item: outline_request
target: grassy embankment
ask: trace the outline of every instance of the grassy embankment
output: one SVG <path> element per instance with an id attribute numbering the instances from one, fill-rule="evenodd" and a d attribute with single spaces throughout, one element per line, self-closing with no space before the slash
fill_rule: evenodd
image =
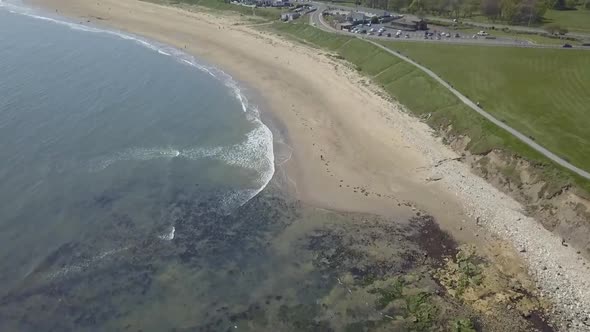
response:
<path id="1" fill-rule="evenodd" d="M 534 137 L 539 142 L 583 168 L 590 169 L 590 133 L 583 129 L 590 127 L 590 118 L 585 114 L 584 107 L 590 103 L 586 92 L 590 89 L 590 59 L 587 54 L 560 50 L 550 50 L 498 48 L 470 46 L 450 46 L 399 42 L 386 45 L 401 50 L 406 54 L 431 68 L 472 99 L 482 102 L 486 109 L 511 125 Z M 590 192 L 590 182 L 554 164 L 511 135 L 472 111 L 447 90 L 414 66 L 376 47 L 356 38 L 331 34 L 302 23 L 272 25 L 276 31 L 314 46 L 335 52 L 348 61 L 416 115 L 424 117 L 429 125 L 438 129 L 452 128 L 451 134 L 466 135 L 472 138 L 467 148 L 474 154 L 482 154 L 496 148 L 522 157 L 536 164 L 550 186 L 546 189 L 551 192 L 569 183 L 575 184 L 585 192 Z"/>
<path id="2" fill-rule="evenodd" d="M 257 20 L 264 21 L 277 20 L 282 12 L 288 11 L 288 9 L 278 8 L 255 8 L 238 5 L 233 4 L 218 0 L 143 0 L 146 1 L 160 3 L 164 3 L 170 5 L 182 5 L 182 4 L 199 6 L 215 10 L 233 12 L 255 18 Z"/>

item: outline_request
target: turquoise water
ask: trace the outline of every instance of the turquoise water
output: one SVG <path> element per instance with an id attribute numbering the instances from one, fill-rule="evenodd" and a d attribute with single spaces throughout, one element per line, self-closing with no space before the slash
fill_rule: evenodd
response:
<path id="1" fill-rule="evenodd" d="M 6 293 L 38 268 L 48 255 L 62 245 L 107 228 L 113 223 L 113 216 L 125 216 L 134 226 L 134 237 L 170 240 L 177 236 L 175 210 L 169 203 L 179 195 L 195 197 L 195 200 L 215 198 L 214 208 L 227 213 L 247 202 L 267 184 L 273 173 L 272 133 L 258 120 L 256 108 L 249 104 L 236 83 L 227 75 L 171 48 L 122 34 L 36 17 L 29 11 L 5 5 L 0 11 L 0 90 L 0 294 Z M 96 260 L 125 249 L 128 244 L 122 239 L 105 238 L 95 241 L 92 254 Z M 71 267 L 50 267 L 45 275 L 65 275 Z"/>

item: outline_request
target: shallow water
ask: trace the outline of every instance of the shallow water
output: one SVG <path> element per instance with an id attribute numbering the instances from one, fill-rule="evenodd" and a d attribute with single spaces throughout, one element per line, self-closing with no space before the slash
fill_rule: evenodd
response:
<path id="1" fill-rule="evenodd" d="M 108 226 L 113 214 L 128 216 L 136 227 L 136 236 L 147 236 L 157 230 L 173 239 L 174 213 L 166 203 L 180 191 L 191 194 L 208 191 L 217 192 L 217 209 L 229 212 L 247 201 L 266 185 L 274 173 L 272 134 L 258 119 L 257 111 L 241 93 L 236 83 L 227 75 L 171 48 L 118 33 L 35 17 L 30 11 L 7 6 L 0 8 L 0 29 L 11 32 L 0 34 L 0 201 L 2 205 L 0 212 L 0 294 L 35 269 L 48 253 L 63 244 Z M 95 256 L 121 251 L 125 244 L 105 239 L 96 248 Z M 8 9 L 26 14 L 12 13 Z"/>

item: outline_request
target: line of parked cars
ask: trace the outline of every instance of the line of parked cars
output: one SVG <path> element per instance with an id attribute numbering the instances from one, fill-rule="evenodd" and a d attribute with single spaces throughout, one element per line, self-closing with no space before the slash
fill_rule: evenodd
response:
<path id="1" fill-rule="evenodd" d="M 435 39 L 440 40 L 443 38 L 450 38 L 452 37 L 451 33 L 447 32 L 437 32 L 436 30 L 433 32 L 424 32 L 424 39 Z M 457 33 L 453 36 L 456 38 L 460 38 L 461 36 Z"/>
<path id="2" fill-rule="evenodd" d="M 363 28 L 363 25 L 359 25 L 350 30 L 351 33 L 363 34 L 374 35 L 391 37 L 392 35 L 390 32 L 386 32 L 386 30 L 384 27 L 378 28 L 380 29 L 370 28 L 367 32 L 367 29 Z M 370 27 L 371 25 L 372 24 L 368 23 L 364 26 Z"/>

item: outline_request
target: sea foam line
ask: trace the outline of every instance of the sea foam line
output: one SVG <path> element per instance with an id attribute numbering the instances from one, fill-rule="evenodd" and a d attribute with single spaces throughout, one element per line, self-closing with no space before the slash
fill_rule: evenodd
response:
<path id="1" fill-rule="evenodd" d="M 78 30 L 87 32 L 107 34 L 131 41 L 165 56 L 169 56 L 180 62 L 207 74 L 220 81 L 233 92 L 233 95 L 240 104 L 248 119 L 257 125 L 256 129 L 249 133 L 246 141 L 230 148 L 196 149 L 181 151 L 170 149 L 136 149 L 133 159 L 146 160 L 157 158 L 172 158 L 180 156 L 192 158 L 216 156 L 230 164 L 254 169 L 253 165 L 262 167 L 257 169 L 261 173 L 258 180 L 260 187 L 253 189 L 248 189 L 235 196 L 240 196 L 238 205 L 242 205 L 265 188 L 271 180 L 275 170 L 274 163 L 273 140 L 272 131 L 260 120 L 258 109 L 254 106 L 249 105 L 248 100 L 243 94 L 236 81 L 228 74 L 217 68 L 201 64 L 193 57 L 176 48 L 163 44 L 147 40 L 135 35 L 107 29 L 98 28 L 76 23 L 69 22 L 60 18 L 45 16 L 38 10 L 0 0 L 0 8 L 4 8 L 13 13 L 22 15 L 66 26 L 74 30 Z M 228 153 L 240 148 L 248 147 L 263 152 L 263 157 L 258 161 L 247 157 L 243 154 Z M 128 160 L 128 153 L 124 152 L 112 158 L 104 160 L 94 170 L 103 169 L 120 160 Z M 227 198 L 230 202 L 236 200 Z M 233 155 L 234 158 L 227 157 Z"/>

